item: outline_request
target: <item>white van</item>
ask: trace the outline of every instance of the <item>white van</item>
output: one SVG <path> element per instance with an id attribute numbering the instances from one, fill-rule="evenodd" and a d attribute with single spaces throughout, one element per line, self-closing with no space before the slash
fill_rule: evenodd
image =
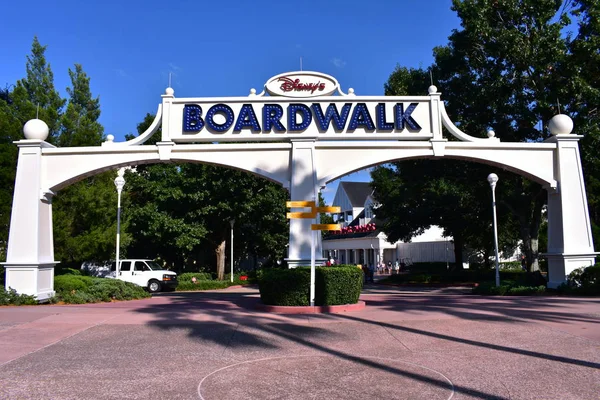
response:
<path id="1" fill-rule="evenodd" d="M 132 283 L 147 288 L 149 292 L 154 293 L 166 289 L 175 289 L 178 283 L 177 276 L 175 272 L 163 269 L 157 262 L 151 260 L 137 259 L 124 259 L 119 261 L 120 267 L 119 276 L 116 276 L 116 262 L 112 261 L 111 272 L 105 278 L 117 279 Z"/>

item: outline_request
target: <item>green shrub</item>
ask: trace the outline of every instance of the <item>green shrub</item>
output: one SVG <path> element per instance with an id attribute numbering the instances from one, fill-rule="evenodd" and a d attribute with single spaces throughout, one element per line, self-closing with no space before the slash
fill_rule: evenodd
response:
<path id="1" fill-rule="evenodd" d="M 519 296 L 526 295 L 531 295 L 544 294 L 546 291 L 546 285 L 532 286 L 523 286 L 514 281 L 502 281 L 500 286 L 496 287 L 494 282 L 483 282 L 473 288 L 471 293 L 481 295 L 498 295 L 502 296 L 509 295 Z"/>
<path id="2" fill-rule="evenodd" d="M 264 270 L 259 280 L 259 290 L 263 304 L 287 306 L 309 306 L 310 284 L 310 267 L 300 267 L 293 269 L 268 269 Z M 337 265 L 333 267 L 316 267 L 315 272 L 315 306 L 329 305 L 354 304 L 358 301 L 364 278 L 363 271 L 353 265 Z"/>
<path id="3" fill-rule="evenodd" d="M 178 291 L 191 291 L 223 289 L 231 286 L 230 281 L 204 280 L 198 280 L 195 284 L 191 280 L 187 280 L 183 282 L 180 280 L 176 289 Z"/>
<path id="4" fill-rule="evenodd" d="M 582 295 L 590 295 L 595 296 L 600 295 L 600 263 L 596 263 L 594 266 L 584 267 L 572 271 L 567 278 L 567 282 L 558 288 L 559 293 Z"/>
<path id="5" fill-rule="evenodd" d="M 92 277 L 73 275 L 60 275 L 54 277 L 54 290 L 58 293 L 63 293 L 87 289 L 88 287 L 92 285 L 93 281 Z"/>
<path id="6" fill-rule="evenodd" d="M 55 267 L 54 271 L 54 275 L 56 276 L 67 275 L 82 275 L 81 271 L 77 269 L 71 268 L 67 268 Z"/>
<path id="7" fill-rule="evenodd" d="M 546 290 L 546 286 L 545 285 L 542 285 L 538 286 L 523 286 L 511 287 L 508 291 L 507 295 L 527 295 L 544 294 Z"/>
<path id="8" fill-rule="evenodd" d="M 12 288 L 8 291 L 6 291 L 3 286 L 0 290 L 0 305 L 34 305 L 38 304 L 37 300 L 36 300 L 35 296 L 21 294 L 17 294 L 17 292 Z"/>
<path id="9" fill-rule="evenodd" d="M 259 281 L 259 289 L 262 303 L 269 305 L 292 306 L 309 306 L 310 280 L 310 268 L 301 267 L 293 269 L 265 269 Z"/>
<path id="10" fill-rule="evenodd" d="M 332 305 L 357 304 L 363 284 L 363 272 L 355 266 L 340 266 L 335 268 L 325 267 L 316 268 L 315 275 L 315 305 Z"/>
<path id="11" fill-rule="evenodd" d="M 56 292 L 56 301 L 61 301 L 70 304 L 79 304 L 99 302 L 109 302 L 113 300 L 129 300 L 146 298 L 151 296 L 143 288 L 134 284 L 115 279 L 87 277 L 88 276 L 66 275 L 61 275 L 54 278 L 54 288 Z"/>
<path id="12" fill-rule="evenodd" d="M 206 272 L 187 272 L 178 275 L 178 281 L 180 285 L 183 282 L 192 282 L 192 278 L 194 277 L 198 280 L 213 280 L 214 276 L 210 273 Z"/>

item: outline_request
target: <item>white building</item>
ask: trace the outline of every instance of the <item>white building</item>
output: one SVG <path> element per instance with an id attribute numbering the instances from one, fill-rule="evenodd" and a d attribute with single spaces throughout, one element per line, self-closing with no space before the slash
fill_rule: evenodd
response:
<path id="1" fill-rule="evenodd" d="M 451 238 L 443 238 L 442 229 L 436 226 L 429 229 L 422 234 L 412 239 L 410 243 L 400 241 L 393 243 L 388 242 L 387 237 L 380 229 L 381 221 L 377 220 L 375 213 L 377 206 L 373 191 L 369 183 L 359 182 L 340 182 L 332 205 L 341 207 L 340 213 L 334 216 L 344 229 L 340 232 L 333 232 L 323 238 L 323 257 L 328 258 L 333 257 L 338 263 L 357 264 L 385 263 L 398 261 L 421 262 L 454 262 L 454 244 Z"/>

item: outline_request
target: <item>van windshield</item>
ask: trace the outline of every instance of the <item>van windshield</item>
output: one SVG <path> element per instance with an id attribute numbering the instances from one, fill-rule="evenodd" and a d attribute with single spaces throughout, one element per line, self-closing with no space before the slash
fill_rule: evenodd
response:
<path id="1" fill-rule="evenodd" d="M 158 262 L 150 261 L 146 261 L 146 263 L 150 268 L 152 270 L 157 271 L 165 269 L 157 263 Z"/>

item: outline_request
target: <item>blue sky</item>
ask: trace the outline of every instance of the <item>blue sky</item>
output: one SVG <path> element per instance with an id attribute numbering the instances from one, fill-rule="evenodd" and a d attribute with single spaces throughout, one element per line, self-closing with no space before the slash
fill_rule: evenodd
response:
<path id="1" fill-rule="evenodd" d="M 154 113 L 168 82 L 168 74 L 172 73 L 172 86 L 177 97 L 246 96 L 251 88 L 261 89 L 268 78 L 283 72 L 299 70 L 302 56 L 303 69 L 327 73 L 337 78 L 343 90 L 353 87 L 358 95 L 382 95 L 384 84 L 397 64 L 409 67 L 427 67 L 433 61 L 432 48 L 446 44 L 452 29 L 459 28 L 459 20 L 450 8 L 451 0 L 329 1 L 276 1 L 130 0 L 82 1 L 62 0 L 54 1 L 5 1 L 2 23 L 5 34 L 0 36 L 0 86 L 11 85 L 25 76 L 25 65 L 34 35 L 47 47 L 46 56 L 53 69 L 57 89 L 66 97 L 66 88 L 70 83 L 67 70 L 79 62 L 91 79 L 92 94 L 100 97 L 102 114 L 100 121 L 104 126 L 106 134 L 113 134 L 118 142 L 127 134 L 133 132 L 146 113 Z M 343 180 L 369 181 L 365 171 L 347 176 Z M 337 187 L 337 183 L 328 185 L 324 195 L 329 204 Z"/>

